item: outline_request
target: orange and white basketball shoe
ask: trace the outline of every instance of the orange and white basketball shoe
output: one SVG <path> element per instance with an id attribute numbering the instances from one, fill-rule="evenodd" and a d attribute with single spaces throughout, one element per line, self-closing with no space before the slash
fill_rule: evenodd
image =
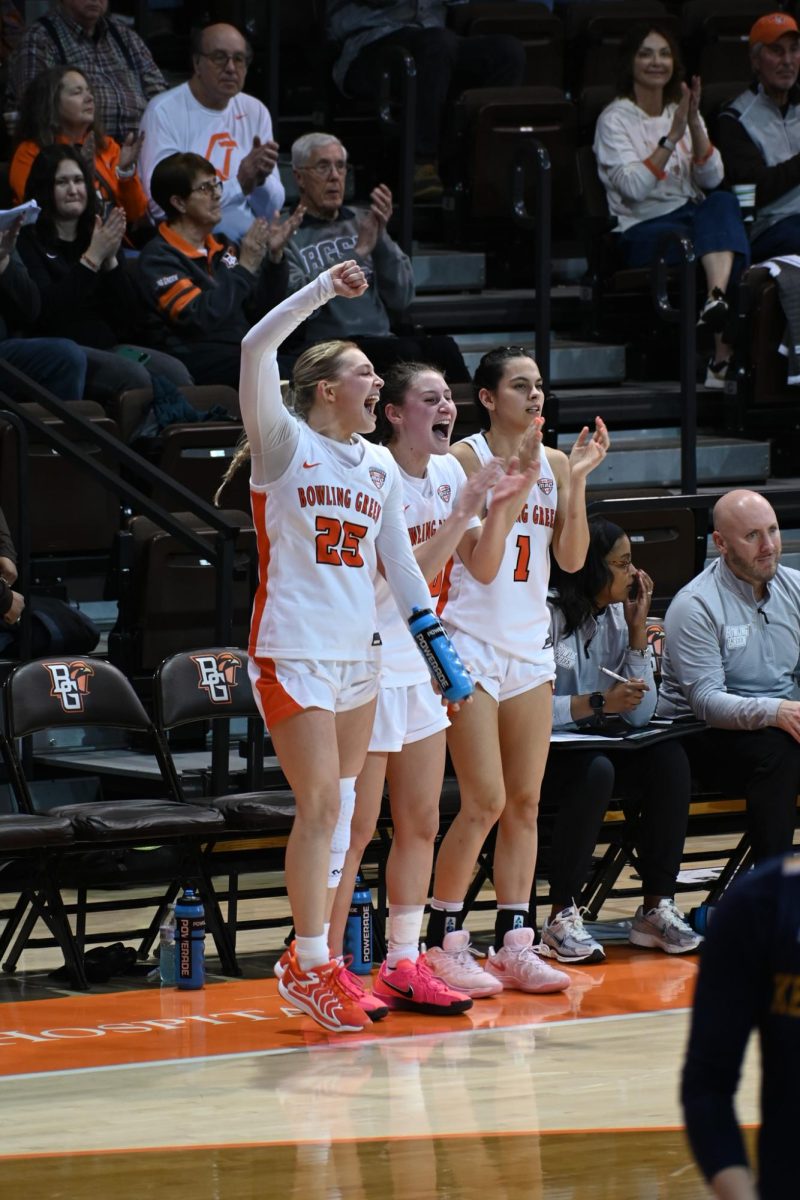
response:
<path id="1" fill-rule="evenodd" d="M 322 1027 L 331 1032 L 360 1032 L 369 1026 L 370 1020 L 359 1004 L 348 992 L 340 979 L 344 966 L 335 959 L 306 972 L 302 971 L 295 956 L 290 954 L 289 960 L 278 983 L 278 990 L 283 999 L 311 1017 Z"/>

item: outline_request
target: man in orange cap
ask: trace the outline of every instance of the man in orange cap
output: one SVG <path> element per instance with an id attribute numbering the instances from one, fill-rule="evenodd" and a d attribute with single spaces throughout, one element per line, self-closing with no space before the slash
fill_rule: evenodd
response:
<path id="1" fill-rule="evenodd" d="M 783 11 L 760 16 L 749 33 L 750 56 L 755 78 L 753 85 L 723 109 L 718 119 L 717 140 L 729 183 L 755 185 L 755 217 L 751 232 L 753 262 L 764 261 L 778 254 L 800 254 L 800 91 L 796 88 L 800 63 L 800 30 L 794 18 Z"/>

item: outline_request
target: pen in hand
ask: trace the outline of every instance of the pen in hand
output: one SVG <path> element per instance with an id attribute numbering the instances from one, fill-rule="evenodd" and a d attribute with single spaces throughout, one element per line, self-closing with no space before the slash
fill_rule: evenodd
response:
<path id="1" fill-rule="evenodd" d="M 627 684 L 632 681 L 601 665 L 600 671 L 609 677 L 617 681 Z"/>

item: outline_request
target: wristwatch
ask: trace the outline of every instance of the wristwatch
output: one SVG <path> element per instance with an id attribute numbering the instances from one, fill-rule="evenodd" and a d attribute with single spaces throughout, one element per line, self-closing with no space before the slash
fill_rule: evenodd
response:
<path id="1" fill-rule="evenodd" d="M 676 143 L 669 138 L 669 136 L 665 135 L 658 140 L 658 146 L 665 148 L 672 153 L 676 148 Z"/>
<path id="2" fill-rule="evenodd" d="M 604 715 L 605 695 L 601 692 L 595 692 L 589 695 L 589 703 L 592 710 L 592 715 L 597 722 L 601 721 Z"/>

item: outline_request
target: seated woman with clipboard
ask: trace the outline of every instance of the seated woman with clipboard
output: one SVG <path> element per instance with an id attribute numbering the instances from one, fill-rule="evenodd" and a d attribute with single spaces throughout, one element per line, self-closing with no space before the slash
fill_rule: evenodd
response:
<path id="1" fill-rule="evenodd" d="M 542 788 L 543 807 L 555 808 L 548 877 L 552 910 L 541 931 L 542 946 L 558 961 L 578 964 L 604 961 L 604 949 L 587 931 L 575 902 L 588 873 L 598 834 L 612 797 L 621 797 L 627 818 L 634 820 L 644 899 L 632 922 L 629 939 L 636 946 L 659 948 L 672 954 L 694 951 L 701 941 L 675 906 L 673 898 L 686 835 L 691 783 L 686 753 L 677 739 L 638 746 L 635 752 L 608 746 L 573 746 L 549 757 Z M 630 539 L 620 527 L 600 517 L 590 520 L 590 545 L 583 568 L 569 575 L 554 567 L 553 592 L 549 598 L 556 673 L 553 701 L 553 731 L 616 737 L 647 725 L 655 709 L 657 693 L 645 628 L 654 585 L 647 574 L 633 565 Z"/>

